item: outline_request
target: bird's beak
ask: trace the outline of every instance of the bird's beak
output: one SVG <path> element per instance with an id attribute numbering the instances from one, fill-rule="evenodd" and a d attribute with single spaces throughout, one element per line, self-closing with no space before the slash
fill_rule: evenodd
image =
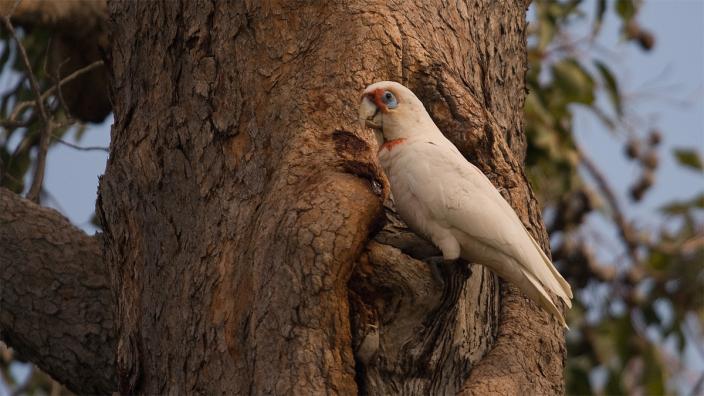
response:
<path id="1" fill-rule="evenodd" d="M 359 110 L 359 119 L 363 126 L 371 128 L 377 130 L 381 130 L 383 126 L 382 119 L 382 114 L 379 108 L 372 101 L 366 94 L 362 100 Z"/>
<path id="2" fill-rule="evenodd" d="M 361 122 L 363 127 L 368 127 L 374 130 L 375 137 L 379 147 L 384 143 L 383 128 L 383 115 L 380 109 L 371 99 L 368 95 L 364 95 L 359 110 L 359 119 Z"/>
<path id="3" fill-rule="evenodd" d="M 380 148 L 384 141 L 384 134 L 383 130 L 384 126 L 384 119 L 380 109 L 366 94 L 362 98 L 362 102 L 359 106 L 359 120 L 362 124 L 362 128 L 366 127 L 374 129 L 374 136 Z"/>

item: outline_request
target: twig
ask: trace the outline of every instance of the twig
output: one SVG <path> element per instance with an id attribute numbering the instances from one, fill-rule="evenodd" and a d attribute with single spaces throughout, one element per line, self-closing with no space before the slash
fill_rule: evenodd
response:
<path id="1" fill-rule="evenodd" d="M 103 60 L 98 60 L 88 65 L 76 70 L 67 76 L 62 79 L 58 84 L 48 89 L 42 96 L 43 99 L 47 99 L 51 95 L 59 88 L 56 87 L 62 87 L 66 84 L 72 81 L 83 74 L 89 72 L 98 67 L 103 65 Z"/>
<path id="2" fill-rule="evenodd" d="M 108 147 L 98 146 L 80 146 L 66 141 L 62 139 L 55 135 L 51 137 L 57 142 L 64 145 L 77 150 L 84 151 L 98 151 L 109 152 L 109 148 Z"/>
<path id="3" fill-rule="evenodd" d="M 0 121 L 0 127 L 3 127 L 9 129 L 13 129 L 23 127 L 27 127 L 31 120 L 32 119 L 24 121 L 1 120 Z"/>
<path id="4" fill-rule="evenodd" d="M 12 182 L 19 186 L 21 186 L 23 182 L 15 177 L 8 173 L 3 173 L 2 176 L 2 178 L 6 178 Z M 0 178 L 0 182 L 2 182 L 3 179 Z"/>
<path id="5" fill-rule="evenodd" d="M 73 120 L 70 110 L 64 98 L 62 89 L 61 88 L 60 76 L 61 74 L 61 68 L 69 61 L 69 57 L 65 61 L 60 64 L 57 68 L 55 80 L 56 83 L 55 86 L 57 93 L 58 100 L 69 120 Z"/>
<path id="6" fill-rule="evenodd" d="M 613 217 L 619 231 L 621 237 L 627 248 L 628 253 L 634 264 L 639 262 L 636 249 L 638 245 L 636 238 L 630 225 L 625 218 L 616 197 L 611 188 L 606 178 L 601 172 L 591 159 L 577 146 L 577 151 L 581 161 L 587 171 L 589 172 L 604 195 L 613 213 Z"/>
<path id="7" fill-rule="evenodd" d="M 89 72 L 98 67 L 103 65 L 103 60 L 98 60 L 82 68 L 76 70 L 64 78 L 56 85 L 46 90 L 42 95 L 42 100 L 45 100 L 57 91 L 57 87 L 61 87 L 85 73 Z M 35 103 L 34 101 L 25 101 L 16 106 L 8 120 L 3 122 L 13 121 L 14 122 L 21 112 Z"/>
<path id="8" fill-rule="evenodd" d="M 704 235 L 696 235 L 680 243 L 674 242 L 663 242 L 655 243 L 649 239 L 646 244 L 649 249 L 661 251 L 668 254 L 690 254 L 702 247 L 704 247 Z"/>
<path id="9" fill-rule="evenodd" d="M 46 111 L 36 78 L 33 73 L 31 64 L 28 57 L 25 49 L 16 34 L 15 30 L 7 16 L 0 17 L 3 24 L 13 39 L 17 44 L 20 55 L 27 70 L 31 88 L 35 95 L 36 99 L 36 105 L 39 110 L 40 116 L 44 124 L 44 128 L 41 135 L 38 155 L 33 180 L 27 196 L 28 199 L 38 204 L 44 176 L 47 152 L 51 135 L 51 121 Z"/>

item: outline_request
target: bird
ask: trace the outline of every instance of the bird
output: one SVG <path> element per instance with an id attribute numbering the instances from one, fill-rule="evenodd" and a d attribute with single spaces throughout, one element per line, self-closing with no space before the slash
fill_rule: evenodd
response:
<path id="1" fill-rule="evenodd" d="M 359 119 L 364 127 L 373 129 L 379 144 L 378 159 L 387 177 L 397 212 L 411 230 L 433 243 L 442 253 L 442 261 L 454 262 L 460 259 L 485 266 L 505 280 L 515 285 L 526 295 L 555 317 L 563 327 L 568 327 L 562 314 L 547 291 L 556 294 L 570 309 L 573 296 L 570 286 L 525 227 L 516 213 L 483 172 L 465 158 L 437 127 L 421 102 L 412 91 L 400 83 L 392 81 L 380 81 L 367 86 L 363 91 L 359 108 Z"/>

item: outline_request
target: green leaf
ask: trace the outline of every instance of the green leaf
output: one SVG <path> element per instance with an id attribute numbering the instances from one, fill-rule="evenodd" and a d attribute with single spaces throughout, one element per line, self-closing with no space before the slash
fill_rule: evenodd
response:
<path id="1" fill-rule="evenodd" d="M 3 172 L 3 177 L 0 181 L 0 186 L 5 187 L 17 193 L 21 193 L 24 188 L 24 177 L 31 165 L 31 161 L 29 151 L 21 152 L 14 156 L 3 147 L 0 151 L 0 158 L 4 167 Z"/>
<path id="2" fill-rule="evenodd" d="M 659 316 L 657 314 L 652 303 L 650 303 L 645 306 L 644 306 L 642 310 L 643 318 L 646 323 L 646 325 L 656 324 L 660 324 Z"/>
<path id="3" fill-rule="evenodd" d="M 0 67 L 4 67 L 4 66 L 9 59 L 11 52 L 11 48 L 9 44 L 9 41 L 5 40 L 1 40 L 0 44 L 2 48 L 0 56 Z"/>
<path id="4" fill-rule="evenodd" d="M 690 201 L 692 206 L 697 208 L 704 209 L 704 194 L 700 194 L 700 195 L 696 197 Z"/>
<path id="5" fill-rule="evenodd" d="M 704 170 L 704 165 L 699 155 L 696 150 L 692 149 L 674 149 L 673 152 L 675 157 L 679 163 L 681 165 L 695 170 L 702 171 Z"/>
<path id="6" fill-rule="evenodd" d="M 541 99 L 536 93 L 530 92 L 526 97 L 524 106 L 524 110 L 529 118 L 536 124 L 551 125 L 555 122 L 552 114 L 545 106 L 541 101 Z"/>
<path id="7" fill-rule="evenodd" d="M 539 38 L 538 45 L 538 49 L 542 51 L 552 42 L 555 35 L 556 29 L 555 23 L 554 19 L 550 17 L 547 13 L 543 13 L 539 19 L 538 26 Z"/>
<path id="8" fill-rule="evenodd" d="M 660 211 L 666 214 L 671 215 L 684 215 L 688 213 L 690 209 L 697 208 L 704 209 L 704 193 L 694 197 L 690 200 L 682 201 L 674 201 L 660 207 Z"/>
<path id="9" fill-rule="evenodd" d="M 623 389 L 621 381 L 622 375 L 620 371 L 613 370 L 609 370 L 608 375 L 608 379 L 604 391 L 608 395 L 625 395 L 626 393 L 625 389 Z"/>
<path id="10" fill-rule="evenodd" d="M 568 394 L 584 394 L 584 395 L 592 393 L 588 375 L 589 367 L 586 370 L 580 367 L 574 367 L 574 365 L 570 365 L 566 373 L 567 379 L 567 383 L 569 387 Z"/>
<path id="11" fill-rule="evenodd" d="M 597 60 L 594 62 L 606 86 L 607 91 L 610 99 L 618 115 L 621 116 L 623 115 L 623 111 L 621 97 L 617 81 L 607 65 Z"/>
<path id="12" fill-rule="evenodd" d="M 74 138 L 77 142 L 81 140 L 83 136 L 87 129 L 85 124 L 80 124 L 75 127 L 74 132 Z"/>
<path id="13" fill-rule="evenodd" d="M 582 0 L 572 0 L 565 2 L 548 2 L 548 11 L 550 15 L 563 21 L 568 17 L 573 14 L 580 14 L 578 7 L 581 1 Z"/>
<path id="14" fill-rule="evenodd" d="M 606 0 L 597 0 L 597 7 L 595 16 L 595 20 L 592 27 L 592 36 L 596 36 L 599 32 L 601 28 L 606 9 L 607 4 Z"/>
<path id="15" fill-rule="evenodd" d="M 672 334 L 674 335 L 677 340 L 678 346 L 677 344 L 677 348 L 681 354 L 685 349 L 686 343 L 686 339 L 682 330 L 681 326 L 677 325 L 675 326 L 673 323 L 673 327 L 671 330 Z"/>
<path id="16" fill-rule="evenodd" d="M 645 394 L 654 395 L 665 395 L 665 372 L 661 359 L 657 350 L 651 346 L 644 355 L 645 369 L 643 374 L 644 382 Z"/>
<path id="17" fill-rule="evenodd" d="M 615 4 L 616 10 L 619 16 L 620 16 L 624 23 L 629 21 L 635 16 L 636 10 L 635 4 L 634 4 L 633 0 L 618 0 Z"/>
<path id="18" fill-rule="evenodd" d="M 652 251 L 648 259 L 647 264 L 648 268 L 658 271 L 664 271 L 668 268 L 671 263 L 671 256 L 666 254 L 659 251 Z"/>
<path id="19" fill-rule="evenodd" d="M 562 95 L 570 102 L 575 102 L 590 105 L 594 102 L 594 81 L 590 74 L 574 59 L 568 58 L 554 64 L 552 68 L 555 84 L 562 92 Z"/>

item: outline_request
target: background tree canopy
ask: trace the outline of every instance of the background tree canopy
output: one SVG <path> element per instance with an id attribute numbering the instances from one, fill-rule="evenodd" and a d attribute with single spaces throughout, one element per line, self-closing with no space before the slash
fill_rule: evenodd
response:
<path id="1" fill-rule="evenodd" d="M 551 1 L 535 0 L 529 12 L 527 95 L 525 110 L 527 149 L 526 170 L 543 206 L 555 262 L 577 292 L 575 307 L 566 315 L 571 329 L 568 335 L 567 389 L 569 394 L 661 394 L 669 392 L 699 394 L 704 392 L 704 367 L 685 367 L 684 356 L 687 351 L 704 355 L 702 332 L 704 315 L 704 190 L 661 205 L 657 225 L 646 227 L 626 209 L 639 205 L 659 180 L 655 176 L 663 157 L 670 156 L 681 166 L 681 172 L 696 173 L 701 181 L 704 169 L 700 146 L 664 151 L 662 141 L 675 131 L 660 131 L 657 124 L 643 120 L 614 67 L 614 55 L 599 44 L 606 18 L 618 19 L 619 39 L 648 53 L 657 45 L 655 36 L 638 20 L 640 1 Z M 0 37 L 0 185 L 20 194 L 31 194 L 40 159 L 57 145 L 64 144 L 79 150 L 108 151 L 103 147 L 86 147 L 68 142 L 69 138 L 80 142 L 89 125 L 77 120 L 102 121 L 110 106 L 89 97 L 104 97 L 104 86 L 96 92 L 72 92 L 69 77 L 88 78 L 102 72 L 100 60 L 76 71 L 64 46 L 68 40 L 51 29 L 21 25 L 16 34 L 26 51 L 26 59 L 7 28 Z M 641 169 L 628 187 L 630 197 L 625 201 L 615 193 L 608 166 L 591 159 L 594 153 L 580 146 L 575 130 L 577 113 L 586 114 L 611 135 L 613 144 L 622 146 L 623 156 Z M 19 375 L 22 365 L 7 349 L 0 352 L 0 394 L 5 390 L 48 394 L 53 386 L 51 380 L 37 370 L 26 379 Z M 44 110 L 35 101 L 37 90 L 48 98 Z M 52 191 L 45 189 L 34 197 L 48 202 Z M 93 47 L 79 52 L 88 57 L 100 58 Z M 52 131 L 46 142 L 41 139 L 47 127 Z M 27 71 L 27 61 L 31 67 L 35 82 Z M 590 27 L 584 31 L 575 30 L 576 25 Z M 80 45 L 80 40 L 72 39 L 72 46 Z M 70 175 L 64 176 L 67 183 L 71 183 Z"/>
<path id="2" fill-rule="evenodd" d="M 638 227 L 638 219 L 628 218 L 623 205 L 638 205 L 653 185 L 660 156 L 672 155 L 682 167 L 681 172 L 702 172 L 701 147 L 679 148 L 670 153 L 660 150 L 663 134 L 656 125 L 638 121 L 638 109 L 630 105 L 612 68 L 613 56 L 597 46 L 604 18 L 612 14 L 619 18 L 621 38 L 647 52 L 653 49 L 656 38 L 638 22 L 639 3 L 627 1 L 567 2 L 536 1 L 534 5 L 535 20 L 529 45 L 528 95 L 525 108 L 529 143 L 527 167 L 533 185 L 541 197 L 553 246 L 553 255 L 572 285 L 580 289 L 577 306 L 569 313 L 572 330 L 568 335 L 568 393 L 583 394 L 601 391 L 607 394 L 663 394 L 668 390 L 701 393 L 701 378 L 692 382 L 696 388 L 675 387 L 672 378 L 682 372 L 682 353 L 686 348 L 701 349 L 700 325 L 703 318 L 704 239 L 702 217 L 704 194 L 700 186 L 698 195 L 671 202 L 661 207 L 661 224 L 649 230 Z M 640 174 L 629 187 L 630 201 L 620 203 L 609 180 L 609 169 L 591 159 L 591 154 L 580 147 L 575 136 L 575 109 L 585 110 L 622 145 L 624 155 L 641 168 Z M 604 251 L 608 244 L 589 235 L 590 229 L 586 224 L 589 216 L 597 216 L 615 230 L 622 255 L 609 257 Z M 592 29 L 583 36 L 575 36 L 569 27 L 579 19 L 587 19 Z"/>

